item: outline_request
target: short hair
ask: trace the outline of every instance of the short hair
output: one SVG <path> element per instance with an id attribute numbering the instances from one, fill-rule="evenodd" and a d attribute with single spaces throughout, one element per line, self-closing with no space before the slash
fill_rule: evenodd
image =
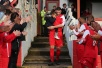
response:
<path id="1" fill-rule="evenodd" d="M 5 12 L 6 8 L 6 6 L 4 5 L 0 5 L 0 11 Z"/>
<path id="2" fill-rule="evenodd" d="M 86 17 L 82 15 L 82 16 L 79 17 L 83 19 L 86 20 Z"/>
<path id="3" fill-rule="evenodd" d="M 15 12 L 11 14 L 11 19 L 10 17 L 11 22 L 14 22 L 14 19 L 18 16 L 20 15 L 16 12 Z"/>
<path id="4" fill-rule="evenodd" d="M 5 10 L 5 15 L 10 15 L 12 12 L 8 9 Z"/>
<path id="5" fill-rule="evenodd" d="M 44 10 L 46 7 L 47 6 L 44 6 Z"/>
<path id="6" fill-rule="evenodd" d="M 63 10 L 59 7 L 58 7 L 54 10 Z"/>
<path id="7" fill-rule="evenodd" d="M 90 20 L 90 22 L 94 21 L 94 16 L 92 15 L 88 15 L 86 19 L 89 20 Z"/>
<path id="8" fill-rule="evenodd" d="M 52 13 L 51 11 L 51 15 L 57 14 L 56 13 L 54 10 Z"/>
<path id="9" fill-rule="evenodd" d="M 65 6 L 67 4 L 65 3 L 62 5 Z"/>

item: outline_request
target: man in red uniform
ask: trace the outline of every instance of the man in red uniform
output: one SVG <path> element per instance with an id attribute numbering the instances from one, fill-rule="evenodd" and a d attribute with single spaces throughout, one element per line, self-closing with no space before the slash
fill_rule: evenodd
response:
<path id="1" fill-rule="evenodd" d="M 92 36 L 92 39 L 99 41 L 98 48 L 98 52 L 99 50 L 98 54 L 101 55 L 101 66 L 102 64 L 102 33 L 101 26 L 96 22 L 91 22 L 96 24 L 92 26 L 97 29 L 94 30 L 98 33 L 97 34 Z"/>
<path id="2" fill-rule="evenodd" d="M 81 16 L 79 19 L 80 24 L 80 28 L 75 29 L 74 27 L 73 31 L 75 35 L 76 35 L 78 40 L 81 38 L 82 38 L 83 32 L 88 29 L 88 25 L 87 25 L 85 17 Z M 84 53 L 84 45 L 82 44 L 77 44 L 76 48 L 77 58 L 79 63 L 78 63 L 80 66 L 80 68 L 83 68 L 83 65 L 80 64 L 82 63 L 80 63 L 83 57 Z M 71 26 L 70 27 L 71 29 Z"/>
<path id="3" fill-rule="evenodd" d="M 50 26 L 49 28 L 50 30 L 49 35 L 50 49 L 50 55 L 51 63 L 47 64 L 50 66 L 54 65 L 54 47 L 56 46 L 57 49 L 56 54 L 56 64 L 59 65 L 58 60 L 59 62 L 59 57 L 61 53 L 61 48 L 63 45 L 63 38 L 62 29 L 65 23 L 65 19 L 64 15 L 61 15 L 61 8 L 59 7 L 57 7 L 56 10 L 57 15 L 56 20 L 54 23 L 54 26 Z M 58 35 L 59 39 L 57 39 L 53 36 L 55 36 L 55 28 L 58 28 Z"/>
<path id="4" fill-rule="evenodd" d="M 74 33 L 77 37 L 77 39 L 81 39 L 84 31 L 90 28 L 88 27 L 90 26 L 86 25 L 91 23 L 88 22 L 90 22 L 93 20 L 91 18 L 93 17 L 89 16 L 87 20 L 88 23 L 87 24 L 86 22 L 86 17 L 82 16 L 79 18 L 80 26 L 80 28 L 75 29 L 75 26 L 73 27 L 74 26 L 70 26 L 70 28 L 71 30 L 72 28 Z M 77 47 L 77 54 L 78 62 L 81 62 L 82 59 L 84 54 L 84 44 L 78 44 Z M 83 68 L 83 65 L 79 64 L 81 65 L 81 68 Z M 90 21 L 89 19 L 90 17 Z M 80 42 L 82 42 L 81 40 Z M 74 28 L 74 29 L 73 29 L 73 28 Z"/>
<path id="5" fill-rule="evenodd" d="M 93 28 L 92 30 L 91 28 L 85 31 L 81 40 L 80 44 L 83 43 L 85 44 L 85 49 L 83 58 L 81 62 L 84 67 L 85 68 L 85 67 L 88 68 L 96 68 L 97 64 L 96 65 L 96 60 L 98 53 L 97 48 L 96 44 L 97 46 L 97 42 L 91 38 L 91 35 L 95 35 L 96 33 L 93 29 L 96 29 L 96 27 Z M 97 24 L 95 22 L 92 22 L 91 24 L 92 28 L 94 24 L 95 25 Z M 82 40 L 83 40 L 83 41 L 82 42 Z"/>

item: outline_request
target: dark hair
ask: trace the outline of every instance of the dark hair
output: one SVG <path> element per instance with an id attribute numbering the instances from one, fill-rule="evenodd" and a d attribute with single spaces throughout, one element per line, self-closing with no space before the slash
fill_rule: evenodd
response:
<path id="1" fill-rule="evenodd" d="M 6 8 L 5 7 L 7 6 L 1 5 L 0 6 L 0 11 L 5 12 Z"/>
<path id="2" fill-rule="evenodd" d="M 14 22 L 14 19 L 18 16 L 20 15 L 16 12 L 15 12 L 11 14 L 11 19 L 10 17 L 11 22 Z"/>
<path id="3" fill-rule="evenodd" d="M 5 15 L 10 15 L 12 12 L 8 9 L 5 10 Z"/>
<path id="4" fill-rule="evenodd" d="M 83 19 L 86 20 L 86 17 L 84 16 L 79 16 Z"/>
<path id="5" fill-rule="evenodd" d="M 59 7 L 58 7 L 54 10 L 63 10 Z"/>
<path id="6" fill-rule="evenodd" d="M 62 5 L 65 6 L 67 4 L 65 3 Z"/>
<path id="7" fill-rule="evenodd" d="M 56 12 L 54 11 L 50 13 L 52 14 L 50 15 L 56 14 Z"/>
<path id="8" fill-rule="evenodd" d="M 87 17 L 87 21 L 88 20 L 94 21 L 94 16 L 92 15 L 88 15 Z"/>
<path id="9" fill-rule="evenodd" d="M 45 5 L 44 10 L 46 7 Z"/>

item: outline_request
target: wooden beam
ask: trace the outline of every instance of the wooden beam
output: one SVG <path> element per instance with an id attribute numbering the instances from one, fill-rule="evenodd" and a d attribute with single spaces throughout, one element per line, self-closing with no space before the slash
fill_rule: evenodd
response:
<path id="1" fill-rule="evenodd" d="M 38 12 L 40 12 L 40 0 L 38 0 Z"/>
<path id="2" fill-rule="evenodd" d="M 80 0 L 77 0 L 77 18 L 81 17 L 80 16 Z"/>

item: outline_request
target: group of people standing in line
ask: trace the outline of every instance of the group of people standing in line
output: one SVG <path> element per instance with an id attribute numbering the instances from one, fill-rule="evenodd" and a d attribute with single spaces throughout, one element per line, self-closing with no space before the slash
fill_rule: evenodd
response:
<path id="1" fill-rule="evenodd" d="M 17 61 L 20 48 L 21 45 L 21 41 L 25 40 L 25 35 L 27 35 L 27 33 L 28 32 L 24 31 L 24 29 L 27 25 L 31 19 L 31 16 L 25 17 L 27 18 L 22 18 L 21 15 L 22 14 L 19 8 L 15 8 L 15 3 L 16 5 L 17 0 L 13 0 L 12 4 L 8 1 L 10 0 L 6 0 L 4 3 L 3 0 L 0 0 L 0 68 L 17 68 Z"/>
<path id="2" fill-rule="evenodd" d="M 98 67 L 97 58 L 97 57 L 100 53 L 101 57 L 101 65 L 102 63 L 102 30 L 100 29 L 102 29 L 100 25 L 96 22 L 94 21 L 94 17 L 92 15 L 88 15 L 86 18 L 86 16 L 82 16 L 78 19 L 79 21 L 78 25 L 72 26 L 74 25 L 69 26 L 72 31 L 73 29 L 73 34 L 76 35 L 78 40 L 76 41 L 77 43 L 76 49 L 77 53 L 77 56 L 78 62 L 81 66 L 81 68 L 97 68 Z"/>

